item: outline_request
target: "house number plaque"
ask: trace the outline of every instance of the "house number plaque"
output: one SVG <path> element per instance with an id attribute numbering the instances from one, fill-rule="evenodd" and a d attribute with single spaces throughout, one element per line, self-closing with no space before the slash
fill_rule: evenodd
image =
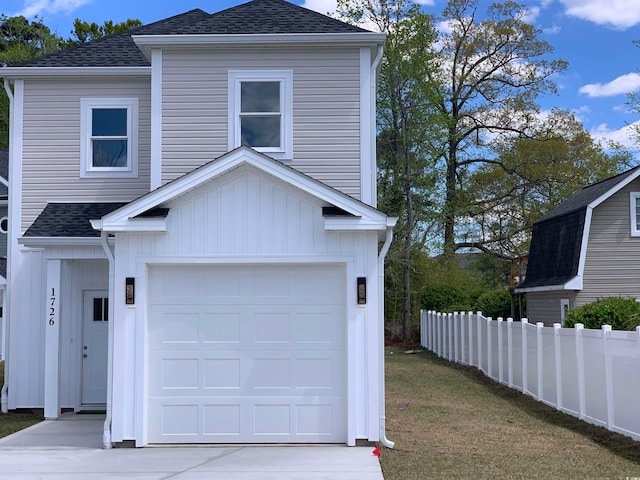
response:
<path id="1" fill-rule="evenodd" d="M 57 297 L 55 292 L 55 288 L 51 288 L 51 292 L 49 302 L 49 317 L 48 322 L 50 326 L 51 326 L 55 325 L 57 305 Z"/>

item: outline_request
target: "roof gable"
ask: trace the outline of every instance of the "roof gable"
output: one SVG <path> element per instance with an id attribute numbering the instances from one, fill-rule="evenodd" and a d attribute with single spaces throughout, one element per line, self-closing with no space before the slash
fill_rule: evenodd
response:
<path id="1" fill-rule="evenodd" d="M 166 205 L 174 199 L 198 188 L 202 185 L 242 165 L 249 165 L 303 191 L 349 214 L 326 218 L 326 228 L 330 230 L 366 230 L 385 231 L 387 227 L 395 225 L 395 219 L 388 219 L 386 215 L 372 207 L 351 197 L 280 162 L 247 147 L 240 147 L 174 180 L 114 211 L 105 215 L 101 220 L 92 221 L 94 228 L 109 232 L 164 230 L 164 220 L 154 223 L 141 216 L 146 212 Z"/>
<path id="2" fill-rule="evenodd" d="M 589 234 L 591 216 L 590 211 L 612 196 L 640 176 L 640 165 L 620 174 L 583 188 L 536 222 L 533 227 L 526 278 L 517 290 L 521 291 L 544 287 L 571 289 L 581 288 L 581 278 L 584 267 L 584 251 Z"/>

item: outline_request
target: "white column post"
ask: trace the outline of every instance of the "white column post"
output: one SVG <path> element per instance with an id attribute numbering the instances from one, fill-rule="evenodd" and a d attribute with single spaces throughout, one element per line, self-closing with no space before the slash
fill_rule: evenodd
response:
<path id="1" fill-rule="evenodd" d="M 46 419 L 57 419 L 60 414 L 59 386 L 60 318 L 60 293 L 61 259 L 48 259 L 47 264 L 46 291 L 44 319 L 45 325 L 45 354 L 44 385 L 44 415 Z"/>
<path id="2" fill-rule="evenodd" d="M 481 318 L 482 317 L 479 311 L 476 316 L 476 325 L 477 333 L 476 331 L 477 345 L 477 367 L 482 370 L 483 347 L 482 343 L 481 330 L 481 324 L 482 322 Z"/>

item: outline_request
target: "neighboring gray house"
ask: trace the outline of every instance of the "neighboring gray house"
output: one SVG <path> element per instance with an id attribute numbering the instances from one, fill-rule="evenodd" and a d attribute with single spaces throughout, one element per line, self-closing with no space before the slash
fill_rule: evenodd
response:
<path id="1" fill-rule="evenodd" d="M 43 408 L 46 418 L 57 418 L 62 411 L 106 410 L 104 445 L 134 440 L 137 446 L 158 443 L 326 443 L 387 442 L 384 427 L 383 282 L 385 257 L 396 221 L 376 209 L 375 93 L 385 37 L 280 0 L 255 0 L 212 14 L 196 10 L 42 57 L 21 66 L 0 69 L 12 90 L 8 341 L 6 385 L 2 392 L 3 408 Z"/>
<path id="2" fill-rule="evenodd" d="M 603 297 L 618 296 L 640 298 L 640 177 L 640 166 L 606 180 L 583 188 L 534 224 L 528 262 L 526 280 L 516 289 L 516 293 L 526 293 L 527 303 L 527 316 L 531 322 L 543 322 L 548 325 L 563 322 L 567 309 L 586 304 Z"/>

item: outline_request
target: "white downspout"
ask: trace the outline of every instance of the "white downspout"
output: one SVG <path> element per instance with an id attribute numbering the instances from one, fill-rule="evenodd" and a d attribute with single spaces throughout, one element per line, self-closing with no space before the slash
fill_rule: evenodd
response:
<path id="1" fill-rule="evenodd" d="M 111 434 L 112 410 L 113 370 L 114 316 L 114 307 L 113 302 L 115 286 L 114 281 L 115 259 L 114 254 L 108 244 L 108 232 L 101 231 L 101 243 L 109 262 L 108 298 L 110 299 L 110 303 L 108 311 L 108 367 L 106 416 L 103 427 L 103 449 L 112 449 Z"/>
<path id="2" fill-rule="evenodd" d="M 378 272 L 379 276 L 378 281 L 379 317 L 379 360 L 380 376 L 379 380 L 380 390 L 379 394 L 380 414 L 380 441 L 382 445 L 393 450 L 395 443 L 386 438 L 386 432 L 385 383 L 384 322 L 384 265 L 385 259 L 393 239 L 393 227 L 396 221 L 393 221 L 393 225 L 387 225 L 386 234 L 386 238 L 378 257 Z"/>
<path id="3" fill-rule="evenodd" d="M 9 319 L 10 321 L 10 313 L 7 308 L 3 308 L 2 340 L 3 344 L 4 364 L 4 383 L 0 392 L 0 410 L 3 414 L 8 412 L 8 379 L 9 371 L 8 367 L 10 354 L 9 353 L 10 344 L 8 339 L 10 332 Z M 11 246 L 12 242 L 11 235 L 14 233 L 10 231 L 7 237 L 7 269 L 6 273 L 7 285 L 3 298 L 3 302 L 5 307 L 10 305 L 9 298 L 11 289 L 9 286 L 11 275 L 11 256 L 12 250 Z M 4 88 L 9 100 L 10 133 L 13 128 L 13 120 L 12 116 L 14 107 L 14 97 L 10 87 L 9 80 L 4 77 Z M 11 169 L 12 159 L 12 144 L 10 139 L 9 152 L 9 166 Z M 10 206 L 8 209 L 8 216 L 12 215 Z M 8 195 L 11 196 L 11 190 Z M 9 225 L 12 225 L 10 220 Z"/>
<path id="4" fill-rule="evenodd" d="M 370 83 L 371 87 L 370 95 L 372 106 L 371 110 L 372 114 L 370 129 L 371 127 L 371 141 L 372 165 L 372 171 L 371 186 L 372 192 L 371 205 L 375 208 L 377 208 L 377 177 L 376 173 L 377 169 L 376 140 L 376 123 L 377 115 L 376 110 L 377 88 L 377 81 L 385 48 L 380 44 L 377 49 L 377 54 L 372 63 L 370 75 L 371 81 Z"/>

